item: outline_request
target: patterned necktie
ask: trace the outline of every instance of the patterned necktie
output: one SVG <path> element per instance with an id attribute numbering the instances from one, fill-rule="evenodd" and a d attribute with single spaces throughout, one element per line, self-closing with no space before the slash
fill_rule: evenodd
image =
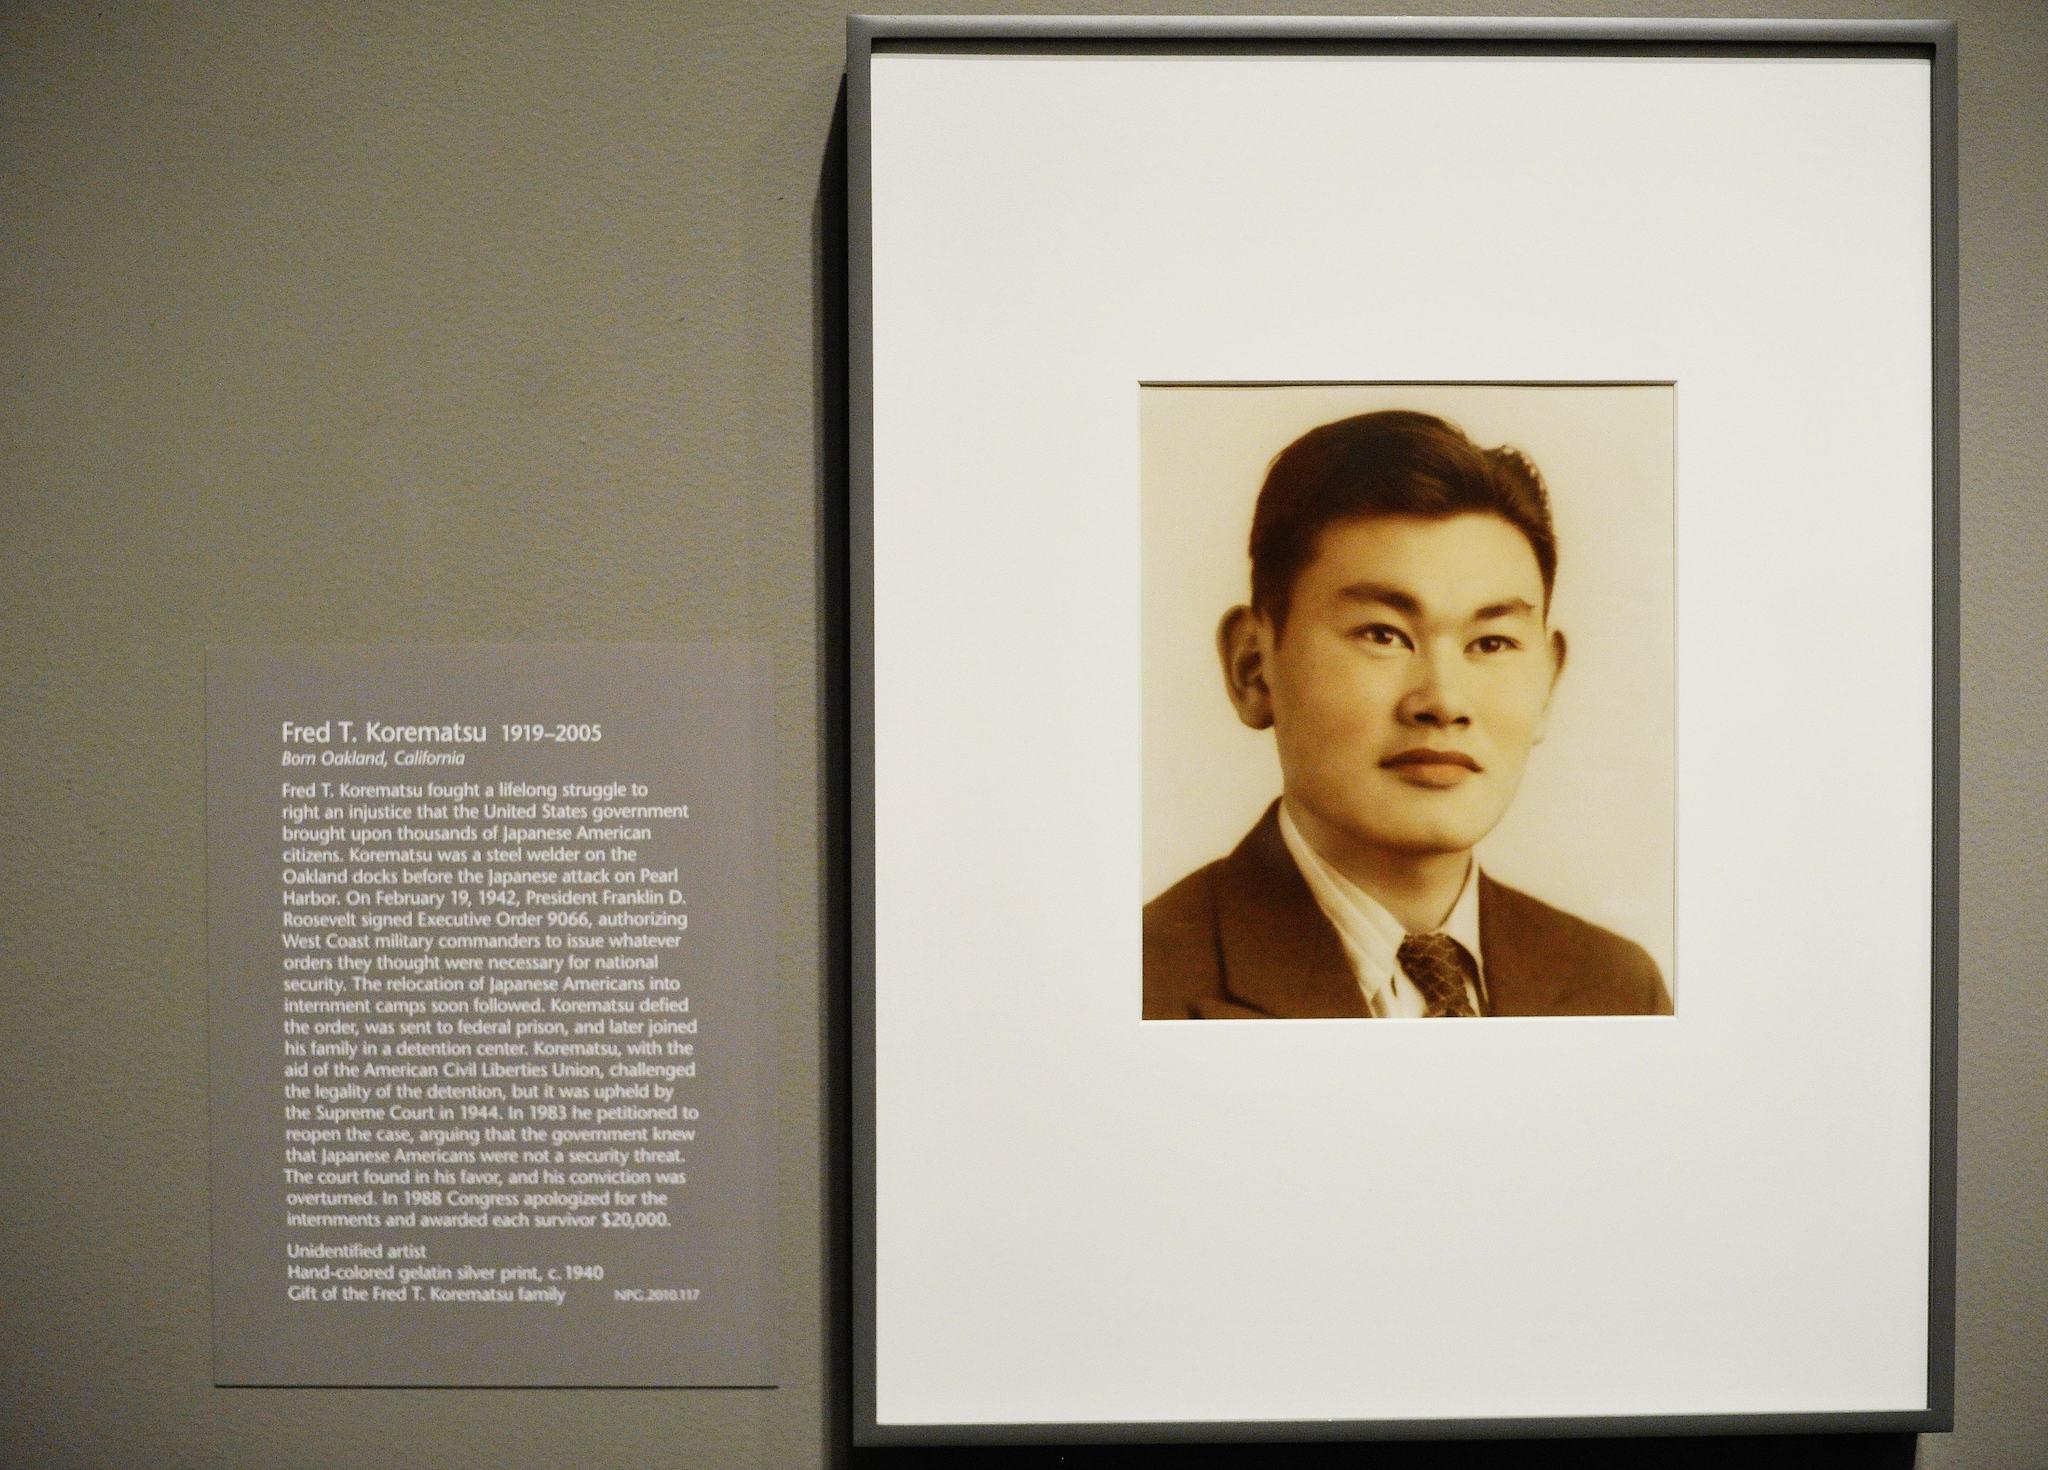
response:
<path id="1" fill-rule="evenodd" d="M 1407 936 L 1397 950 L 1397 960 L 1403 972 L 1426 1001 L 1425 1017 L 1474 1017 L 1479 1014 L 1467 993 L 1467 981 L 1473 982 L 1476 991 L 1476 965 L 1463 946 L 1444 932 Z"/>

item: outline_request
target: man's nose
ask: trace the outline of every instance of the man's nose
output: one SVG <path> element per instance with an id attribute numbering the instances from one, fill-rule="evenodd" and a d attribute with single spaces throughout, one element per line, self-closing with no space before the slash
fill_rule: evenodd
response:
<path id="1" fill-rule="evenodd" d="M 1413 677 L 1397 708 L 1397 716 L 1405 724 L 1429 728 L 1466 727 L 1471 723 L 1472 713 L 1462 677 L 1464 671 L 1456 650 L 1425 646 L 1412 661 Z"/>

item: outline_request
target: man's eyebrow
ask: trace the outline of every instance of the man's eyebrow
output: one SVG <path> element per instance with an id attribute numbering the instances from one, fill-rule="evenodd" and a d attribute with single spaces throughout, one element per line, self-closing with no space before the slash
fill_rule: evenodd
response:
<path id="1" fill-rule="evenodd" d="M 1533 615 L 1537 610 L 1535 605 L 1525 599 L 1519 597 L 1486 605 L 1478 610 L 1473 617 L 1474 622 L 1519 615 Z"/>
<path id="2" fill-rule="evenodd" d="M 1383 605 L 1409 616 L 1420 616 L 1422 610 L 1420 602 L 1413 594 L 1392 585 L 1366 581 L 1349 584 L 1339 589 L 1338 596 L 1348 601 Z"/>

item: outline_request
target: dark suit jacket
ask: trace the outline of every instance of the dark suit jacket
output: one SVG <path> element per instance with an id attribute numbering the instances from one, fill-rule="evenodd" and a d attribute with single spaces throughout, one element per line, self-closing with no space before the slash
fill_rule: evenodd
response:
<path id="1" fill-rule="evenodd" d="M 1144 1018 L 1148 1019 L 1317 1018 L 1370 1016 L 1336 930 L 1324 916 L 1280 835 L 1277 801 L 1231 854 L 1194 872 L 1144 906 Z M 1490 1015 L 1669 1015 L 1672 1004 L 1656 964 L 1639 945 L 1480 874 L 1479 923 Z"/>

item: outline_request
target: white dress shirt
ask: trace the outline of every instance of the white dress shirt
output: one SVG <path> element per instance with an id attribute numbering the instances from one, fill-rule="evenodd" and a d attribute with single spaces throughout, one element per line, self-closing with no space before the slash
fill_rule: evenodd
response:
<path id="1" fill-rule="evenodd" d="M 1407 935 L 1402 925 L 1376 900 L 1329 864 L 1303 836 L 1282 800 L 1278 822 L 1282 838 L 1322 912 L 1336 930 L 1371 1015 L 1382 1018 L 1423 1018 L 1428 1002 L 1398 964 L 1398 948 Z M 1469 860 L 1465 880 L 1440 930 L 1461 944 L 1472 955 L 1483 981 L 1484 962 L 1479 935 L 1476 861 Z M 1469 980 L 1465 987 L 1476 1014 L 1484 1014 L 1483 995 Z"/>

